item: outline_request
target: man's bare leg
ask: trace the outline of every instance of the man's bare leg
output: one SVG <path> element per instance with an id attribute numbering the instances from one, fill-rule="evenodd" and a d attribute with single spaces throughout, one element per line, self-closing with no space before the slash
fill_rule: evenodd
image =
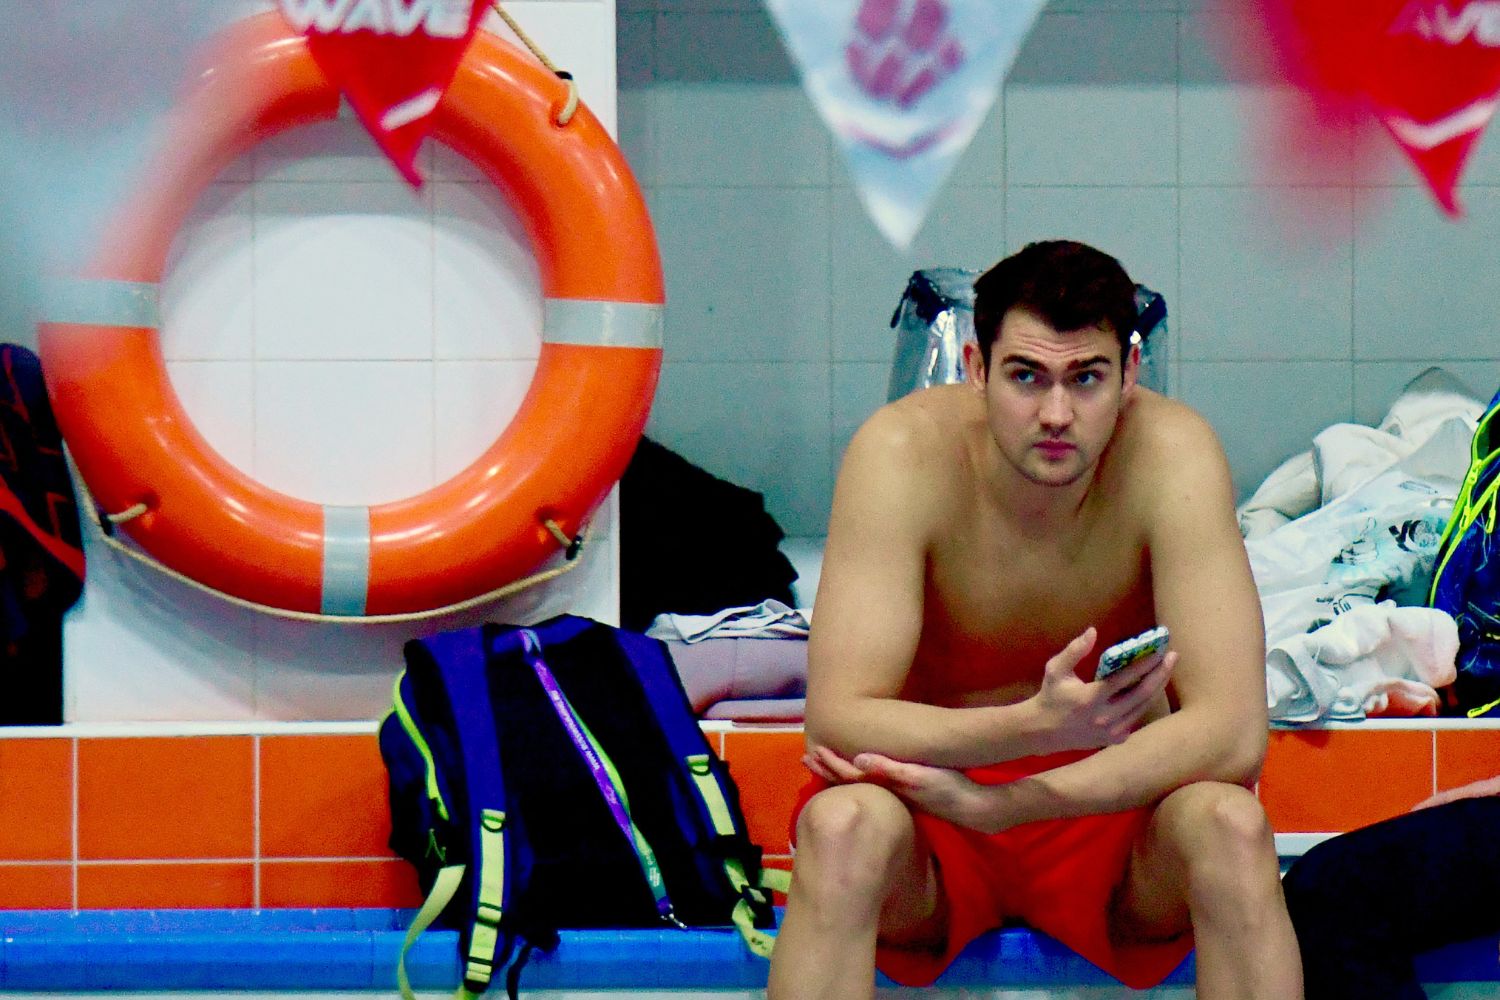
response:
<path id="1" fill-rule="evenodd" d="M 933 858 L 918 836 L 909 808 L 889 791 L 867 783 L 832 787 L 814 796 L 805 806 L 797 821 L 797 849 L 787 909 L 773 954 L 768 985 L 768 1000 L 868 1000 L 874 995 L 874 962 L 877 937 L 886 942 L 918 943 L 939 939 L 945 923 Z"/>
<path id="2" fill-rule="evenodd" d="M 1195 939 L 1198 997 L 1202 1000 L 1300 1000 L 1303 993 L 1299 951 L 1282 893 L 1272 830 L 1256 797 L 1241 786 L 1204 781 L 1180 789 L 1167 796 L 1157 808 L 1143 838 L 1135 845 L 1125 885 L 1114 912 L 1115 928 L 1122 939 L 1166 939 L 1191 926 Z"/>

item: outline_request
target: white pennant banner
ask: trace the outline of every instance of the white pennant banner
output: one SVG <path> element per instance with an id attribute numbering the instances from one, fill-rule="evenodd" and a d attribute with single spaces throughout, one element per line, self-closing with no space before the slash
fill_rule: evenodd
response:
<path id="1" fill-rule="evenodd" d="M 906 249 L 920 227 L 931 202 L 992 106 L 1003 80 L 1045 0 L 766 0 L 818 111 L 838 141 L 867 212 L 886 238 L 899 249 Z"/>

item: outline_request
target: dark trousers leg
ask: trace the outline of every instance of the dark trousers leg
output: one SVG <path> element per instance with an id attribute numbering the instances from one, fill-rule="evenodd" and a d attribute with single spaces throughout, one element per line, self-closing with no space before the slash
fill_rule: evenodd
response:
<path id="1" fill-rule="evenodd" d="M 1488 797 L 1461 801 L 1391 819 L 1327 841 L 1296 862 L 1282 883 L 1303 958 L 1307 1000 L 1417 1000 L 1426 996 L 1415 978 L 1413 956 L 1432 948 L 1500 931 L 1500 798 Z"/>

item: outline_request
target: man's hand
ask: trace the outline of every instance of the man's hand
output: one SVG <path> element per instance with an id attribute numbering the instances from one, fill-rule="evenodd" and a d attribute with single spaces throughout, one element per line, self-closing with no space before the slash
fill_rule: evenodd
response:
<path id="1" fill-rule="evenodd" d="M 1078 676 L 1077 666 L 1094 649 L 1098 632 L 1091 626 L 1046 663 L 1040 689 L 1032 699 L 1042 718 L 1050 751 L 1092 749 L 1123 742 L 1166 685 L 1178 659 L 1175 651 L 1146 657 L 1103 680 L 1086 682 Z"/>
<path id="2" fill-rule="evenodd" d="M 1440 792 L 1419 803 L 1413 807 L 1413 811 L 1425 809 L 1464 799 L 1500 795 L 1500 775 L 1456 788 Z"/>
<path id="3" fill-rule="evenodd" d="M 912 807 L 959 825 L 984 832 L 998 832 L 1002 827 L 995 824 L 984 787 L 974 782 L 959 771 L 899 761 L 872 753 L 861 753 L 851 763 L 827 748 L 813 745 L 803 759 L 804 764 L 816 775 L 832 784 L 863 782 L 884 786 Z"/>

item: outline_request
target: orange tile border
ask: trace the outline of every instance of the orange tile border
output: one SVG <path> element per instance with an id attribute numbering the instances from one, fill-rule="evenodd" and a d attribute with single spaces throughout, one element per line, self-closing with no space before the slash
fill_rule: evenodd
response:
<path id="1" fill-rule="evenodd" d="M 1436 732 L 1436 789 L 1441 791 L 1459 787 L 1475 781 L 1491 778 L 1500 775 L 1500 730 L 1483 729 L 1479 730 L 1441 730 Z"/>
<path id="2" fill-rule="evenodd" d="M 0 860 L 71 860 L 73 852 L 73 742 L 69 739 L 0 739 Z M 71 905 L 71 880 L 68 899 Z"/>
<path id="3" fill-rule="evenodd" d="M 260 741 L 260 852 L 265 858 L 367 858 L 393 856 L 387 845 L 390 820 L 386 772 L 375 735 L 326 734 L 322 735 L 264 736 Z"/>
<path id="4" fill-rule="evenodd" d="M 420 907 L 423 899 L 414 868 L 406 862 L 393 860 L 345 861 L 320 861 L 268 861 L 261 864 L 261 906 L 266 908 L 289 907 Z"/>
<path id="5" fill-rule="evenodd" d="M 254 853 L 253 736 L 188 736 L 103 738 L 80 740 L 78 762 L 79 857 L 83 859 L 143 859 L 248 858 Z"/>
<path id="6" fill-rule="evenodd" d="M 1276 832 L 1342 832 L 1403 813 L 1432 792 L 1432 730 L 1304 730 L 1273 731 L 1258 792 Z"/>
<path id="7" fill-rule="evenodd" d="M 254 865 L 250 863 L 167 863 L 152 864 L 84 864 L 78 868 L 78 905 L 80 909 L 250 908 L 254 906 Z"/>
<path id="8" fill-rule="evenodd" d="M 0 864 L 0 909 L 71 909 L 73 905 L 73 880 L 71 864 L 49 865 Z"/>
<path id="9" fill-rule="evenodd" d="M 742 807 L 751 839 L 769 855 L 784 855 L 790 852 L 789 826 L 797 794 L 811 777 L 801 762 L 804 751 L 804 736 L 801 730 L 728 731 L 724 735 L 724 758 L 739 789 Z"/>

